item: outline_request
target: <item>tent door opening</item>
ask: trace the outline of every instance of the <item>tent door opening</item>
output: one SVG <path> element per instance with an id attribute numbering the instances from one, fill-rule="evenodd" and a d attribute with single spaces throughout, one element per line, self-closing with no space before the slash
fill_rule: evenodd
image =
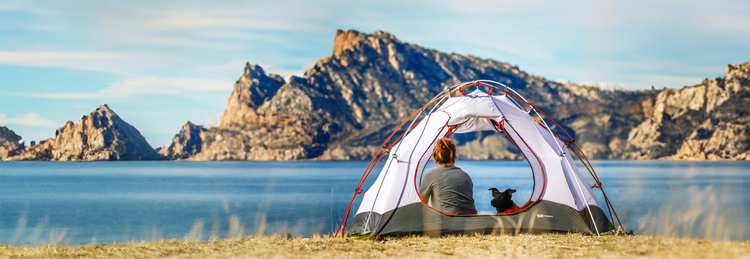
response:
<path id="1" fill-rule="evenodd" d="M 526 158 L 518 148 L 498 125 L 500 124 L 492 119 L 481 119 L 494 126 L 493 130 L 485 130 L 456 133 L 466 124 L 454 125 L 443 137 L 452 139 L 457 142 L 457 159 L 456 166 L 463 169 L 471 178 L 473 183 L 473 194 L 474 204 L 477 210 L 477 215 L 496 215 L 497 209 L 491 206 L 492 194 L 489 188 L 498 188 L 501 192 L 507 189 L 513 189 L 517 191 L 512 197 L 512 201 L 520 208 L 528 209 L 528 205 L 532 203 L 532 193 L 534 189 L 534 181 L 533 174 Z M 494 161 L 495 166 L 483 166 L 476 163 L 465 163 L 469 160 L 511 160 L 503 162 Z M 423 178 L 426 171 L 437 166 L 431 158 L 421 172 Z M 425 205 L 444 213 L 435 207 L 429 201 L 425 201 Z M 476 149 L 488 145 L 493 148 L 476 151 Z M 416 186 L 418 193 L 422 179 L 418 179 Z M 469 150 L 473 151 L 471 156 L 465 155 Z M 514 210 L 513 214 L 521 212 L 523 210 Z M 501 163 L 498 167 L 497 163 Z"/>

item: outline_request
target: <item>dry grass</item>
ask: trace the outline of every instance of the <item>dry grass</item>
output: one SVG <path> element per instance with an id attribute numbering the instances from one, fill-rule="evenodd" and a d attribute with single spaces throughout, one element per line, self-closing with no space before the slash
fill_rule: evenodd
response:
<path id="1" fill-rule="evenodd" d="M 653 235 L 680 237 L 694 237 L 715 240 L 741 240 L 750 238 L 746 232 L 746 216 L 742 201 L 727 193 L 719 193 L 710 185 L 702 190 L 695 186 L 689 187 L 686 192 L 681 192 L 680 195 L 688 195 L 688 203 L 671 202 L 660 208 L 658 212 L 641 217 L 637 233 Z"/>
<path id="2" fill-rule="evenodd" d="M 653 236 L 613 236 L 599 237 L 574 234 L 546 234 L 538 235 L 522 234 L 517 236 L 500 235 L 451 236 L 439 238 L 419 237 L 397 238 L 378 241 L 353 242 L 349 239 L 316 237 L 308 238 L 285 238 L 280 236 L 231 238 L 206 242 L 171 240 L 118 244 L 96 244 L 77 246 L 46 245 L 42 246 L 0 246 L 0 258 L 154 258 L 158 257 L 187 258 L 329 258 L 337 257 L 350 258 L 396 257 L 403 258 L 497 258 L 501 257 L 524 258 L 579 258 L 583 257 L 614 258 L 750 258 L 750 241 L 715 241 Z"/>

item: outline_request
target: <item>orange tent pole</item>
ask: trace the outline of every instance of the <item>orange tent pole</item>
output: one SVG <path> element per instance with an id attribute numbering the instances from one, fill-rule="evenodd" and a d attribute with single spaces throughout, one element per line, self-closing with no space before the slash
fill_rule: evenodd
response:
<path id="1" fill-rule="evenodd" d="M 481 82 L 474 82 L 462 86 L 450 91 L 435 98 L 431 101 L 415 112 L 400 124 L 389 136 L 384 142 L 373 157 L 360 180 L 343 219 L 336 232 L 340 231 L 343 239 L 345 236 L 345 224 L 347 221 L 354 201 L 359 193 L 362 186 L 376 165 L 389 150 L 387 150 L 382 154 L 380 154 L 384 147 L 388 147 L 385 149 L 390 149 L 386 144 L 390 141 L 395 134 L 400 129 L 415 116 L 437 101 L 442 99 L 458 91 L 465 95 L 462 90 L 468 87 L 476 85 L 480 85 L 491 89 L 490 93 L 495 90 L 502 92 L 530 106 L 534 110 L 542 114 L 555 124 L 559 129 L 563 131 L 571 141 L 568 144 L 572 142 L 579 150 L 584 157 L 585 161 L 584 165 L 598 184 L 608 206 L 622 228 L 621 222 L 603 189 L 600 181 L 592 165 L 583 151 L 573 139 L 569 133 L 547 114 L 538 108 L 522 98 L 509 92 Z M 408 131 L 407 129 L 394 141 L 391 146 L 400 140 Z M 558 134 L 552 131 L 559 139 L 565 142 Z M 417 122 L 408 130 L 411 130 L 418 122 Z M 576 155 L 580 158 L 575 150 L 573 150 Z"/>

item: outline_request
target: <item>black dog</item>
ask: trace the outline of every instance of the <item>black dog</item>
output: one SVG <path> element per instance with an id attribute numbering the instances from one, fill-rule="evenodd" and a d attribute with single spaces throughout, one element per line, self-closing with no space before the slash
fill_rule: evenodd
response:
<path id="1" fill-rule="evenodd" d="M 512 193 L 514 193 L 517 191 L 514 189 L 507 189 L 503 192 L 499 192 L 498 188 L 490 188 L 493 198 L 491 202 L 491 205 L 496 208 L 497 212 L 501 213 L 510 208 L 511 208 L 513 203 L 511 199 L 512 197 Z"/>

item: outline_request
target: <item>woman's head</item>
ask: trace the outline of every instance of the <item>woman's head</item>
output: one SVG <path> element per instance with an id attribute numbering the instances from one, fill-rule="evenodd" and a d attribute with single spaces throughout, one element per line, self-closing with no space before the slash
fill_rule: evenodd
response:
<path id="1" fill-rule="evenodd" d="M 456 155 L 456 148 L 454 140 L 445 138 L 442 138 L 437 140 L 432 156 L 436 164 L 443 165 L 451 165 L 455 163 Z"/>

